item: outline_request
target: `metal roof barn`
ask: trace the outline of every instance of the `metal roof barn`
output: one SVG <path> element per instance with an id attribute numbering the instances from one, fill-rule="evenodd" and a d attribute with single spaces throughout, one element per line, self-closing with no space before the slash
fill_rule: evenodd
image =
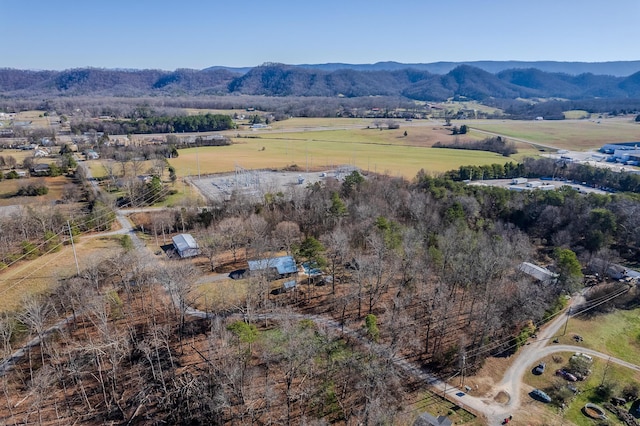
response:
<path id="1" fill-rule="evenodd" d="M 176 251 L 182 259 L 183 258 L 197 256 L 200 252 L 198 246 L 194 238 L 189 234 L 180 234 L 173 237 L 172 241 Z"/>

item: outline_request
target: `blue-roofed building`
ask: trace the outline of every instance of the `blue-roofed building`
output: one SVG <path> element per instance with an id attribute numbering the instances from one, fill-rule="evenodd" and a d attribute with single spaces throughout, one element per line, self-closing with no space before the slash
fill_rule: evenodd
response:
<path id="1" fill-rule="evenodd" d="M 272 273 L 280 277 L 286 277 L 297 274 L 298 270 L 296 262 L 292 256 L 282 256 L 280 257 L 268 258 L 248 261 L 249 269 L 250 272 L 265 271 Z"/>
<path id="2" fill-rule="evenodd" d="M 621 142 L 623 143 L 606 144 L 601 147 L 599 151 L 606 154 L 613 154 L 617 150 L 636 150 L 640 146 L 640 142 Z"/>

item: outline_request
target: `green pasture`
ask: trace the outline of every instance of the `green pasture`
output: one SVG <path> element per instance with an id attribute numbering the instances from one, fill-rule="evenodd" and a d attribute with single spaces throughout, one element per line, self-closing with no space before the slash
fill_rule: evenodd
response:
<path id="1" fill-rule="evenodd" d="M 571 318 L 568 323 L 566 336 L 560 337 L 560 341 L 569 344 L 575 344 L 572 338 L 576 333 L 584 338 L 580 345 L 609 354 L 613 356 L 640 366 L 640 308 L 631 310 L 617 310 L 609 314 L 597 316 L 593 318 Z"/>
<path id="2" fill-rule="evenodd" d="M 635 141 L 640 141 L 640 125 L 634 122 L 629 116 L 625 118 L 613 118 L 589 120 L 527 121 L 505 120 L 477 120 L 467 121 L 463 123 L 473 128 L 503 135 L 507 137 L 519 138 L 536 143 L 553 146 L 557 148 L 573 150 L 582 150 L 595 149 L 607 143 Z"/>
<path id="3" fill-rule="evenodd" d="M 232 146 L 191 148 L 179 151 L 179 157 L 168 160 L 179 176 L 216 173 L 234 171 L 237 164 L 245 169 L 280 168 L 296 165 L 303 170 L 319 170 L 347 164 L 353 165 L 363 170 L 404 177 L 408 179 L 414 178 L 419 170 L 423 169 L 428 172 L 437 173 L 457 168 L 461 165 L 503 163 L 508 159 L 498 154 L 485 152 L 384 144 L 317 140 L 317 132 L 305 140 L 285 138 L 237 139 Z"/>

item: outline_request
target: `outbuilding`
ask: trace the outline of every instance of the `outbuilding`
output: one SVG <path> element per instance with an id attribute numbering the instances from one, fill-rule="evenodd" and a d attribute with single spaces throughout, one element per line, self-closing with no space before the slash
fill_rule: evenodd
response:
<path id="1" fill-rule="evenodd" d="M 543 283 L 547 284 L 554 283 L 557 279 L 559 275 L 551 271 L 543 267 L 528 262 L 524 262 L 519 265 L 518 269 L 524 273 L 530 276 Z"/>
<path id="2" fill-rule="evenodd" d="M 282 278 L 297 274 L 298 270 L 296 262 L 292 256 L 281 256 L 279 257 L 268 258 L 248 261 L 248 264 L 250 273 L 254 273 L 260 271 L 269 272 L 277 278 Z"/>
<path id="3" fill-rule="evenodd" d="M 173 237 L 172 240 L 175 251 L 181 258 L 186 258 L 196 256 L 200 254 L 199 248 L 194 238 L 189 234 L 180 234 Z"/>

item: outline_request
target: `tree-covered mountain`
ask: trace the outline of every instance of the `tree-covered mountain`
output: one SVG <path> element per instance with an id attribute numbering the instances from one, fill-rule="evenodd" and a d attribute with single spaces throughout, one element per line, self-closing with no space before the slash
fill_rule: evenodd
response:
<path id="1" fill-rule="evenodd" d="M 625 77 L 640 71 L 640 61 L 579 62 L 547 61 L 474 61 L 452 62 L 414 63 L 402 63 L 391 61 L 385 61 L 372 64 L 327 63 L 321 64 L 301 64 L 295 66 L 310 69 L 321 70 L 329 72 L 346 69 L 361 71 L 395 71 L 405 69 L 411 69 L 428 72 L 434 74 L 445 74 L 462 65 L 468 65 L 492 73 L 497 73 L 511 69 L 525 69 L 534 68 L 545 72 L 578 75 L 588 73 L 599 75 L 607 75 Z M 235 67 L 213 66 L 206 70 L 223 69 L 238 73 L 245 73 L 251 70 L 251 67 Z"/>
<path id="2" fill-rule="evenodd" d="M 135 96 L 153 96 L 250 95 L 284 97 L 344 97 L 391 96 L 426 101 L 440 101 L 457 97 L 479 100 L 529 98 L 561 98 L 573 100 L 600 98 L 640 98 L 640 72 L 624 77 L 586 73 L 575 75 L 564 73 L 550 73 L 535 68 L 503 70 L 495 74 L 474 66 L 460 65 L 444 74 L 435 74 L 428 71 L 411 68 L 389 70 L 365 71 L 343 68 L 332 71 L 280 64 L 267 64 L 253 68 L 242 75 L 222 68 L 202 70 L 180 69 L 173 71 L 151 70 L 117 70 L 89 68 L 60 71 L 30 71 L 0 68 L 0 98 L 22 98 L 90 95 L 128 97 Z"/>

